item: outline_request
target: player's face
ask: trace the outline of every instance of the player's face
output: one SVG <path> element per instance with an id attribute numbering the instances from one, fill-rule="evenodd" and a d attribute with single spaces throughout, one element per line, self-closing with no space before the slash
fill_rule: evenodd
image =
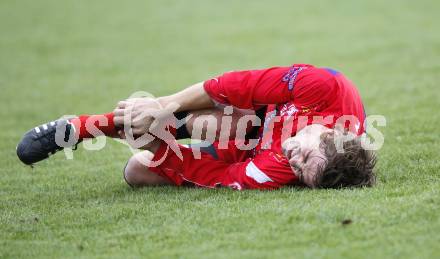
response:
<path id="1" fill-rule="evenodd" d="M 314 180 L 320 167 L 321 169 L 327 163 L 327 159 L 320 145 L 321 141 L 321 136 L 326 133 L 334 134 L 334 130 L 318 124 L 313 124 L 306 127 L 299 131 L 295 136 L 288 139 L 282 144 L 283 152 L 287 159 L 288 159 L 294 173 L 302 182 L 311 187 L 315 186 Z"/>

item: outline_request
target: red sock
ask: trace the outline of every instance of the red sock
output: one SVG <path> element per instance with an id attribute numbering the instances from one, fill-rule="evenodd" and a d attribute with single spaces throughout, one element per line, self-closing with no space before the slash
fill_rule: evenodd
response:
<path id="1" fill-rule="evenodd" d="M 102 135 L 113 137 L 117 136 L 117 130 L 115 127 L 113 117 L 114 119 L 114 113 L 106 113 L 108 114 L 96 115 L 82 115 L 69 121 L 75 126 L 77 136 L 78 136 L 79 140 L 83 140 L 85 138 L 93 138 Z"/>

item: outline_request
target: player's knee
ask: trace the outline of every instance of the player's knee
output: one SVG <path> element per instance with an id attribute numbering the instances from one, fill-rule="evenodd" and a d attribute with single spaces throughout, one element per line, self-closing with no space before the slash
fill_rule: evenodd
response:
<path id="1" fill-rule="evenodd" d="M 135 173 L 136 175 L 135 169 L 136 165 L 134 164 L 137 163 L 131 160 L 133 159 L 130 158 L 123 170 L 123 176 L 126 183 L 131 187 L 136 187 L 137 185 L 137 184 L 135 180 Z"/>
<path id="2" fill-rule="evenodd" d="M 170 184 L 169 181 L 158 175 L 148 169 L 148 165 L 153 157 L 154 156 L 151 152 L 147 151 L 143 151 L 134 155 L 128 160 L 127 164 L 124 169 L 124 178 L 128 185 L 132 187 L 141 187 L 155 185 L 159 185 Z"/>
<path id="3" fill-rule="evenodd" d="M 141 187 L 149 184 L 146 180 L 145 175 L 146 174 L 148 173 L 148 164 L 149 160 L 148 159 L 150 158 L 148 154 L 140 154 L 145 152 L 141 152 L 132 156 L 128 161 L 123 171 L 125 181 L 132 187 Z"/>

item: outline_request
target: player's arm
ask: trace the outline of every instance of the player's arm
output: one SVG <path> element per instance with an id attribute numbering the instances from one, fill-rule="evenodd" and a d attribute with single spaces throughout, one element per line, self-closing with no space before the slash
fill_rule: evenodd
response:
<path id="1" fill-rule="evenodd" d="M 160 97 L 157 99 L 163 108 L 170 107 L 175 107 L 178 109 L 174 112 L 184 111 L 188 111 L 205 109 L 214 107 L 214 103 L 204 88 L 204 81 L 193 85 L 189 87 L 174 94 L 168 96 Z"/>
<path id="2" fill-rule="evenodd" d="M 125 123 L 129 123 L 134 135 L 142 135 L 147 132 L 153 120 L 153 113 L 157 117 L 166 116 L 174 112 L 207 109 L 214 107 L 214 103 L 204 89 L 203 83 L 197 83 L 187 88 L 172 95 L 160 97 L 156 99 L 150 98 L 134 98 L 119 102 L 113 112 L 114 114 L 114 122 L 116 127 L 123 128 Z M 127 113 L 130 114 L 127 122 Z"/>
<path id="3" fill-rule="evenodd" d="M 189 111 L 214 108 L 216 103 L 230 105 L 243 109 L 252 109 L 256 110 L 267 104 L 275 103 L 288 101 L 290 97 L 290 93 L 281 93 L 284 92 L 281 80 L 288 68 L 271 68 L 273 69 L 243 71 L 226 73 L 219 77 L 192 85 L 172 95 L 160 97 L 156 99 L 146 98 L 137 98 L 119 102 L 114 112 L 115 115 L 114 120 L 116 126 L 123 127 L 126 122 L 124 118 L 128 109 L 130 114 L 130 125 L 135 135 L 142 135 L 147 132 L 152 122 L 152 118 L 148 111 L 152 109 L 160 109 L 162 114 L 170 114 L 181 111 Z"/>
<path id="4" fill-rule="evenodd" d="M 293 92 L 288 89 L 286 82 L 283 78 L 290 68 L 288 67 L 277 67 L 261 70 L 253 70 L 230 72 L 224 74 L 220 76 L 191 86 L 174 94 L 157 98 L 162 107 L 177 108 L 177 111 L 186 111 L 212 108 L 217 104 L 231 105 L 243 109 L 257 109 L 264 105 L 271 104 L 282 103 L 292 99 Z"/>
<path id="5" fill-rule="evenodd" d="M 241 71 L 225 73 L 221 76 L 191 86 L 172 95 L 161 97 L 155 100 L 146 98 L 141 98 L 135 101 L 128 100 L 119 103 L 115 111 L 115 125 L 120 126 L 124 125 L 124 117 L 126 108 L 130 105 L 131 111 L 131 127 L 134 133 L 141 135 L 147 132 L 149 127 L 148 119 L 149 115 L 144 112 L 153 107 L 161 109 L 166 114 L 171 114 L 172 112 L 187 111 L 213 108 L 216 104 L 231 105 L 241 109 L 251 109 L 256 110 L 268 104 L 277 104 L 295 100 L 301 104 L 308 105 L 316 103 L 319 101 L 324 101 L 323 94 L 330 92 L 325 86 L 321 79 L 313 76 L 298 77 L 293 88 L 289 87 L 289 80 L 285 80 L 286 76 L 290 74 L 292 67 L 276 67 L 268 69 Z"/>
<path id="6" fill-rule="evenodd" d="M 216 104 L 231 105 L 241 109 L 251 109 L 256 110 L 265 105 L 283 103 L 293 99 L 294 94 L 299 91 L 294 91 L 289 87 L 288 82 L 285 78 L 289 73 L 292 67 L 274 67 L 268 69 L 239 71 L 229 72 L 209 80 L 195 84 L 180 91 L 174 94 L 157 98 L 155 101 L 150 101 L 146 98 L 142 101 L 136 103 L 135 112 L 140 112 L 154 106 L 153 102 L 158 101 L 162 109 L 174 110 L 173 112 L 197 110 L 211 108 Z M 123 101 L 119 108 L 124 109 L 126 104 L 131 102 Z M 308 86 L 313 84 L 306 83 Z"/>

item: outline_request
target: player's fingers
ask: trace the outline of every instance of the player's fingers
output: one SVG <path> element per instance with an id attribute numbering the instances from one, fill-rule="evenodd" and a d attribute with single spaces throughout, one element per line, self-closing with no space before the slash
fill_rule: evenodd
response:
<path id="1" fill-rule="evenodd" d="M 144 129 L 139 127 L 134 127 L 136 128 L 132 128 L 133 135 L 139 136 L 144 134 L 147 133 L 147 130 Z"/>
<path id="2" fill-rule="evenodd" d="M 113 112 L 115 117 L 118 116 L 118 117 L 120 116 L 124 116 L 126 110 L 124 109 L 116 108 Z"/>
<path id="3" fill-rule="evenodd" d="M 126 108 L 131 105 L 133 105 L 133 102 L 131 102 L 126 100 L 124 101 L 119 101 L 117 104 L 117 108 L 122 109 Z"/>
<path id="4" fill-rule="evenodd" d="M 132 128 L 132 134 L 135 136 L 139 136 L 141 134 L 139 130 L 136 128 Z"/>
<path id="5" fill-rule="evenodd" d="M 118 102 L 116 107 L 120 109 L 121 109 L 125 108 L 126 104 L 126 102 L 124 101 L 120 101 Z"/>
<path id="6" fill-rule="evenodd" d="M 145 134 L 150 133 L 149 127 L 150 129 L 150 124 L 146 125 L 140 125 L 136 127 L 131 128 L 133 129 L 133 134 L 136 135 L 140 136 Z"/>
<path id="7" fill-rule="evenodd" d="M 113 120 L 116 127 L 119 127 L 124 126 L 124 116 L 117 116 L 115 115 Z"/>
<path id="8" fill-rule="evenodd" d="M 121 139 L 126 139 L 126 136 L 124 131 L 122 130 L 120 130 L 117 132 L 118 134 Z"/>

